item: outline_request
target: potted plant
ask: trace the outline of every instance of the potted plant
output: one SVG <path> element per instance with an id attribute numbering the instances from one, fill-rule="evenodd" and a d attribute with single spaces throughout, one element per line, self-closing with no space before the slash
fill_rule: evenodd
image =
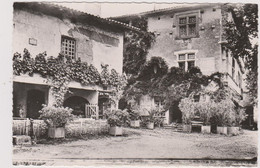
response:
<path id="1" fill-rule="evenodd" d="M 195 116 L 195 103 L 190 99 L 192 98 L 185 98 L 181 100 L 179 104 L 179 107 L 182 113 L 183 130 L 183 132 L 191 132 L 192 129 L 191 122 L 194 118 Z"/>
<path id="2" fill-rule="evenodd" d="M 138 108 L 133 108 L 135 109 L 130 110 L 129 114 L 130 116 L 130 127 L 137 128 L 141 127 L 140 126 L 140 114 Z"/>
<path id="3" fill-rule="evenodd" d="M 129 115 L 127 111 L 125 110 L 121 111 L 123 110 L 118 109 L 114 109 L 112 110 L 108 110 L 105 112 L 105 116 L 107 119 L 108 124 L 110 125 L 109 132 L 110 135 L 115 135 L 113 136 L 121 135 L 123 134 L 123 130 L 122 126 L 126 124 L 126 123 L 129 119 Z"/>
<path id="4" fill-rule="evenodd" d="M 48 106 L 44 105 L 42 109 L 39 112 L 41 113 L 40 118 L 41 119 L 42 119 L 47 123 L 48 127 L 48 137 L 53 138 L 65 138 L 65 126 L 68 122 L 73 120 L 73 116 L 71 113 L 72 111 L 73 110 L 67 107 L 65 109 L 64 107 L 60 107 Z"/>
<path id="5" fill-rule="evenodd" d="M 215 103 L 210 101 L 208 102 L 198 102 L 196 106 L 196 108 L 199 114 L 201 121 L 202 119 L 203 125 L 201 127 L 201 132 L 204 133 L 209 133 L 207 134 L 211 133 L 211 125 L 210 121 L 213 113 L 214 113 L 215 109 Z"/>
<path id="6" fill-rule="evenodd" d="M 227 131 L 228 135 L 238 135 L 239 133 L 240 125 L 242 121 L 246 118 L 245 111 L 244 109 L 240 108 L 239 109 L 238 107 L 237 112 L 232 113 L 232 115 L 230 115 L 230 120 L 229 124 L 230 123 L 228 127 L 227 126 Z"/>
<path id="7" fill-rule="evenodd" d="M 221 101 L 217 103 L 216 108 L 215 117 L 217 125 L 217 132 L 218 134 L 222 134 L 227 135 L 227 126 L 229 125 L 230 121 L 230 116 L 234 114 L 235 113 L 234 108 L 235 106 L 232 100 L 221 100 Z"/>
<path id="8" fill-rule="evenodd" d="M 156 118 L 156 114 L 158 113 L 158 109 L 154 108 L 150 108 L 152 109 L 148 110 L 148 116 L 145 117 L 145 121 L 146 125 L 147 128 L 152 130 L 153 129 L 154 129 Z"/>

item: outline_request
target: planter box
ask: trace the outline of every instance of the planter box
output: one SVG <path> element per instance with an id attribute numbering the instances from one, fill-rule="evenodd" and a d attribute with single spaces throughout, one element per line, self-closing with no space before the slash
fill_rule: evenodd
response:
<path id="1" fill-rule="evenodd" d="M 154 129 L 154 123 L 153 122 L 151 123 L 147 123 L 147 125 L 146 125 L 148 129 L 152 129 L 150 130 Z"/>
<path id="2" fill-rule="evenodd" d="M 131 121 L 130 122 L 130 127 L 137 128 L 141 127 L 140 126 L 140 120 L 133 120 Z"/>
<path id="3" fill-rule="evenodd" d="M 207 134 L 210 134 L 211 132 L 211 126 L 210 125 L 208 126 L 203 126 L 202 124 L 201 129 L 201 133 L 205 134 L 203 133 Z"/>
<path id="4" fill-rule="evenodd" d="M 192 128 L 192 126 L 190 125 L 183 125 L 183 132 L 191 132 Z"/>
<path id="5" fill-rule="evenodd" d="M 239 135 L 239 127 L 227 127 L 227 131 L 228 135 Z"/>
<path id="6" fill-rule="evenodd" d="M 53 128 L 55 127 L 51 127 L 49 128 L 48 129 L 48 137 L 53 138 L 65 138 L 65 128 L 63 127 Z"/>
<path id="7" fill-rule="evenodd" d="M 217 126 L 217 134 L 220 134 L 227 135 L 227 127 L 223 127 Z"/>
<path id="8" fill-rule="evenodd" d="M 121 127 L 116 126 L 114 127 L 110 127 L 109 132 L 109 134 L 115 136 L 124 134 L 123 133 L 123 128 Z"/>

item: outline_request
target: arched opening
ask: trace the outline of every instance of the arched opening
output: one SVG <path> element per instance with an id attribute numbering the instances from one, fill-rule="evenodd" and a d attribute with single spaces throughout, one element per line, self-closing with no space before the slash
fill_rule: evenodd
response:
<path id="1" fill-rule="evenodd" d="M 42 109 L 42 105 L 45 104 L 45 93 L 43 91 L 37 90 L 29 90 L 27 93 L 27 117 L 30 118 L 34 119 L 38 119 L 40 115 L 39 111 Z"/>
<path id="2" fill-rule="evenodd" d="M 88 102 L 89 101 L 84 98 L 79 96 L 73 96 L 68 98 L 64 101 L 64 107 L 68 107 L 73 109 L 73 110 L 72 114 L 79 116 L 85 116 L 85 105 L 90 103 Z"/>

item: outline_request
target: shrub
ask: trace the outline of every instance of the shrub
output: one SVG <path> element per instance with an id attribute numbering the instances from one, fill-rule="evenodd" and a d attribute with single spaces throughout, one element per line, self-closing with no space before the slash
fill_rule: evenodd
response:
<path id="1" fill-rule="evenodd" d="M 185 98 L 181 100 L 179 104 L 179 109 L 181 110 L 182 114 L 182 122 L 185 124 L 191 124 L 191 121 L 194 119 L 196 110 L 196 103 L 191 100 L 193 99 L 189 98 Z"/>
<path id="2" fill-rule="evenodd" d="M 116 110 L 108 110 L 105 112 L 105 116 L 107 119 L 108 124 L 112 127 L 117 126 L 122 126 L 128 122 L 129 118 L 129 112 L 128 114 L 127 110 L 122 110 L 118 109 Z"/>
<path id="3" fill-rule="evenodd" d="M 235 110 L 235 106 L 232 100 L 221 100 L 220 102 L 216 103 L 216 110 L 213 114 L 213 117 L 215 121 L 218 126 L 226 126 L 230 125 L 230 124 L 234 119 L 236 113 Z"/>
<path id="4" fill-rule="evenodd" d="M 245 110 L 245 109 L 239 107 L 236 112 L 235 110 L 231 115 L 230 113 L 229 118 L 228 126 L 234 126 L 239 127 L 242 121 L 244 121 L 246 117 Z"/>
<path id="5" fill-rule="evenodd" d="M 139 107 L 135 106 L 131 108 L 130 107 L 129 112 L 130 120 L 140 120 L 141 116 L 140 115 L 140 111 L 141 109 Z"/>
<path id="6" fill-rule="evenodd" d="M 49 127 L 64 127 L 68 122 L 73 120 L 73 115 L 71 113 L 72 111 L 73 110 L 67 107 L 66 108 L 62 107 L 58 107 L 48 106 L 44 105 L 42 109 L 39 112 L 41 113 L 40 118 L 41 119 L 42 119 L 46 122 Z"/>
<path id="7" fill-rule="evenodd" d="M 195 107 L 197 112 L 198 112 L 199 115 L 201 120 L 202 120 L 204 125 L 210 125 L 211 118 L 214 113 L 215 113 L 216 109 L 216 103 L 211 101 L 207 102 L 197 102 Z"/>

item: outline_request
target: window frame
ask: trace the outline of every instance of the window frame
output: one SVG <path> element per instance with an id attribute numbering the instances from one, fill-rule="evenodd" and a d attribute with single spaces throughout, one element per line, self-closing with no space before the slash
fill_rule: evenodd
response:
<path id="1" fill-rule="evenodd" d="M 65 55 L 70 56 L 72 57 L 72 59 L 76 60 L 77 58 L 76 51 L 77 47 L 77 43 L 76 39 L 68 36 L 62 35 L 61 38 L 61 53 Z M 73 51 L 74 55 L 74 59 L 73 56 L 72 55 L 66 54 L 64 53 L 63 46 L 63 40 L 65 39 L 70 41 L 74 41 L 74 53 Z"/>
<path id="2" fill-rule="evenodd" d="M 196 65 L 196 52 L 192 51 L 191 52 L 181 53 L 175 54 L 177 55 L 177 59 L 178 67 L 180 67 L 179 64 L 180 62 L 184 62 L 184 71 L 188 71 L 189 70 L 188 67 L 188 62 L 193 62 L 194 60 L 194 68 Z M 190 59 L 188 57 L 189 54 L 194 54 L 194 58 Z M 179 59 L 180 54 L 181 55 L 185 55 L 185 59 L 183 60 L 184 59 Z"/>
<path id="3" fill-rule="evenodd" d="M 177 37 L 178 39 L 182 39 L 195 38 L 199 36 L 199 12 L 195 11 L 188 13 L 180 13 L 176 15 L 176 19 Z M 196 19 L 195 26 L 195 34 L 190 35 L 189 32 L 189 25 L 195 24 L 193 23 L 189 23 L 189 18 L 194 16 L 196 17 L 195 21 Z M 180 27 L 182 26 L 186 26 L 186 35 L 180 35 Z M 182 18 L 186 18 L 186 23 L 184 24 L 180 24 L 180 19 Z"/>

